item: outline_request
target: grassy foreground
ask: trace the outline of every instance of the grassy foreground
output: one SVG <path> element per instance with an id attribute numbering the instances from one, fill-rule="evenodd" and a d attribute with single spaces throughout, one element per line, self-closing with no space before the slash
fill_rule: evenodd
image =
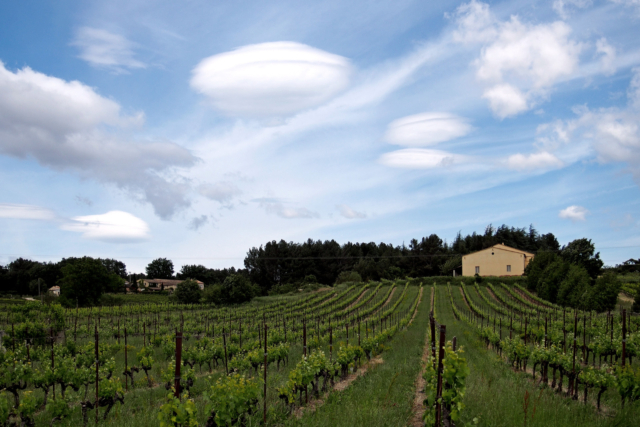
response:
<path id="1" fill-rule="evenodd" d="M 288 426 L 322 426 L 343 427 L 364 426 L 369 427 L 406 426 L 411 417 L 414 394 L 414 383 L 420 367 L 420 360 L 425 340 L 425 333 L 428 323 L 429 299 L 429 288 L 425 288 L 415 321 L 404 331 L 400 331 L 389 344 L 391 348 L 383 353 L 384 362 L 357 379 L 343 392 L 332 392 L 326 402 L 315 412 L 306 414 L 300 419 L 291 419 L 284 424 Z"/>
<path id="2" fill-rule="evenodd" d="M 532 382 L 529 375 L 514 372 L 491 350 L 487 350 L 474 331 L 462 321 L 455 321 L 445 286 L 440 286 L 437 291 L 437 304 L 438 320 L 447 326 L 447 340 L 456 335 L 459 345 L 463 345 L 470 372 L 467 381 L 467 391 L 464 401 L 465 407 L 460 425 L 473 425 L 497 427 L 529 426 L 560 427 L 637 427 L 640 423 L 640 404 L 636 402 L 622 410 L 618 402 L 599 415 L 594 406 L 562 397 L 546 388 L 542 389 Z M 526 393 L 530 394 L 526 422 L 524 406 Z M 456 287 L 453 291 L 459 292 Z"/>

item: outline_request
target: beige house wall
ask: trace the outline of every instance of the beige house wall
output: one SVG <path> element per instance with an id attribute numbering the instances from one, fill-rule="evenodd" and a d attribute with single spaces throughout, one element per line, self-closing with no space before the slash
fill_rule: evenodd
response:
<path id="1" fill-rule="evenodd" d="M 501 248 L 497 245 L 462 257 L 462 276 L 474 276 L 476 273 L 476 267 L 479 267 L 479 276 L 520 276 L 524 274 L 524 270 L 533 257 L 533 254 L 528 253 L 507 247 Z M 507 266 L 511 266 L 509 272 Z"/>

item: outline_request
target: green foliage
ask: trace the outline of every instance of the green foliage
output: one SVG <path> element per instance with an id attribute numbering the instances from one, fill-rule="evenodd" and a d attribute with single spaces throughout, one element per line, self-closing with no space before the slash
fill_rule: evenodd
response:
<path id="1" fill-rule="evenodd" d="M 192 304 L 199 303 L 202 295 L 202 292 L 198 284 L 194 279 L 188 279 L 178 284 L 174 295 L 178 302 L 182 304 Z"/>
<path id="2" fill-rule="evenodd" d="M 205 410 L 209 415 L 210 419 L 214 420 L 217 426 L 230 426 L 236 423 L 247 415 L 252 413 L 258 400 L 260 393 L 260 384 L 258 379 L 247 379 L 243 376 L 237 374 L 233 374 L 218 379 L 216 382 L 209 384 L 209 388 L 205 395 L 205 399 L 207 403 Z"/>
<path id="3" fill-rule="evenodd" d="M 76 306 L 76 302 L 79 306 L 98 305 L 103 293 L 110 289 L 114 281 L 121 280 L 118 276 L 108 271 L 99 259 L 95 259 L 88 257 L 84 257 L 68 263 L 61 269 L 63 277 L 59 282 L 61 290 L 60 302 L 64 305 L 70 307 Z"/>
<path id="4" fill-rule="evenodd" d="M 146 270 L 146 277 L 150 279 L 169 279 L 173 278 L 174 268 L 172 261 L 165 258 L 157 258 L 147 265 Z"/>
<path id="5" fill-rule="evenodd" d="M 46 409 L 54 420 L 61 420 L 68 417 L 71 413 L 70 400 L 67 396 L 67 398 L 60 397 L 51 401 L 46 405 Z"/>
<path id="6" fill-rule="evenodd" d="M 207 292 L 205 298 L 207 302 L 219 304 L 237 304 L 249 301 L 255 296 L 257 295 L 257 290 L 246 276 L 241 274 L 228 275 L 221 286 L 215 285 Z"/>
<path id="7" fill-rule="evenodd" d="M 17 413 L 24 422 L 32 419 L 35 413 L 36 409 L 36 398 L 33 391 L 25 391 L 22 396 L 20 403 L 17 409 Z"/>
<path id="8" fill-rule="evenodd" d="M 9 418 L 12 412 L 12 402 L 9 394 L 3 391 L 0 391 L 0 426 L 4 426 L 8 424 Z"/>
<path id="9" fill-rule="evenodd" d="M 627 400 L 631 401 L 640 399 L 640 369 L 634 367 L 627 364 L 625 367 L 616 367 L 616 387 L 623 402 Z"/>
<path id="10" fill-rule="evenodd" d="M 571 265 L 560 257 L 556 257 L 554 261 L 547 265 L 542 273 L 537 285 L 537 292 L 540 297 L 552 303 L 556 303 L 558 292 L 560 285 L 566 276 Z"/>
<path id="11" fill-rule="evenodd" d="M 634 299 L 634 302 L 631 310 L 635 313 L 640 313 L 640 286 L 636 292 Z"/>
<path id="12" fill-rule="evenodd" d="M 452 275 L 453 270 L 454 270 L 462 265 L 462 256 L 460 255 L 456 255 L 458 256 L 453 256 L 449 257 L 445 263 L 441 266 L 441 273 L 446 276 L 448 276 Z"/>
<path id="13" fill-rule="evenodd" d="M 193 399 L 189 399 L 189 395 L 185 392 L 182 396 L 182 401 L 174 396 L 173 393 L 167 395 L 164 405 L 161 406 L 158 416 L 160 423 L 160 427 L 196 427 L 199 425 L 197 421 L 197 409 Z"/>
<path id="14" fill-rule="evenodd" d="M 614 309 L 616 305 L 621 286 L 621 283 L 614 272 L 608 272 L 597 279 L 595 284 L 589 291 L 588 300 L 586 308 L 593 311 L 602 312 Z"/>
<path id="15" fill-rule="evenodd" d="M 571 242 L 562 248 L 560 255 L 564 260 L 571 264 L 580 265 L 585 268 L 592 279 L 596 279 L 600 274 L 603 266 L 603 262 L 600 258 L 599 253 L 595 253 L 595 246 L 590 239 L 582 238 Z"/>
<path id="16" fill-rule="evenodd" d="M 362 282 L 362 278 L 359 273 L 358 273 L 354 271 L 342 271 L 338 276 L 335 283 L 336 285 L 344 283 L 349 283 L 351 282 L 356 283 L 360 283 Z"/>
<path id="17" fill-rule="evenodd" d="M 571 265 L 564 280 L 560 284 L 557 299 L 557 303 L 563 306 L 586 308 L 586 297 L 590 287 L 590 278 L 586 269 L 579 265 Z"/>
<path id="18" fill-rule="evenodd" d="M 446 342 L 445 355 L 443 361 L 442 384 L 443 382 L 441 402 L 446 409 L 454 423 L 459 420 L 461 411 L 465 408 L 462 402 L 466 389 L 466 379 L 469 374 L 469 370 L 466 360 L 461 354 L 464 352 L 462 348 L 453 351 L 451 342 Z M 435 426 L 436 405 L 437 391 L 437 370 L 432 363 L 427 363 L 426 369 L 423 377 L 425 380 L 425 400 L 426 410 L 424 416 L 425 426 Z"/>

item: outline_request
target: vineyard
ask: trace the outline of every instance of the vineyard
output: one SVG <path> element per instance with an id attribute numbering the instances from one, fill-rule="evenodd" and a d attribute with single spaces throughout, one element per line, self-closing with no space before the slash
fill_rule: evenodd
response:
<path id="1" fill-rule="evenodd" d="M 10 306 L 0 315 L 3 348 L 0 352 L 0 426 L 83 426 L 87 425 L 150 426 L 304 425 L 331 426 L 481 425 L 486 426 L 637 426 L 640 418 L 640 319 L 627 313 L 592 313 L 567 310 L 544 301 L 515 284 L 430 285 L 429 279 L 346 285 L 295 297 L 269 297 L 260 302 L 231 308 L 200 305 L 146 304 L 96 308 L 65 309 L 32 303 Z"/>

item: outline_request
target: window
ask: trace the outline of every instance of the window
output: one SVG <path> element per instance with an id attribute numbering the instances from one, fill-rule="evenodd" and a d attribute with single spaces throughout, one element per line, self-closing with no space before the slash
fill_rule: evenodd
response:
<path id="1" fill-rule="evenodd" d="M 480 268 L 481 267 L 477 266 L 475 268 L 475 274 L 479 274 L 480 270 Z"/>
<path id="2" fill-rule="evenodd" d="M 511 272 L 511 265 L 507 265 L 507 272 Z"/>

